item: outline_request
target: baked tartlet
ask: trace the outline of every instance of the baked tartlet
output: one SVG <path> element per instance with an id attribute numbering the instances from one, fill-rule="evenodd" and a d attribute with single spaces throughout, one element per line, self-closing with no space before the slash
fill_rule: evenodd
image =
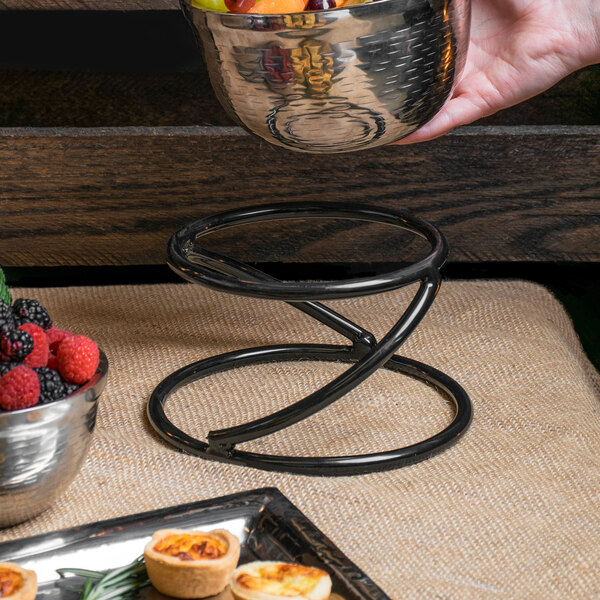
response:
<path id="1" fill-rule="evenodd" d="M 330 595 L 332 582 L 330 576 L 324 571 L 318 568 L 289 563 L 266 561 L 256 561 L 238 567 L 234 572 L 230 584 L 234 597 L 238 600 L 280 600 L 284 598 L 288 600 L 327 600 Z"/>
<path id="2" fill-rule="evenodd" d="M 3 600 L 34 600 L 37 592 L 37 577 L 34 571 L 24 569 L 15 563 L 7 562 L 0 562 L 0 598 Z"/>
<path id="3" fill-rule="evenodd" d="M 240 549 L 239 540 L 227 531 L 222 529 L 209 532 L 195 531 L 188 531 L 177 529 L 164 529 L 156 531 L 144 550 L 144 558 L 148 575 L 153 586 L 161 593 L 181 599 L 204 598 L 222 592 L 228 584 L 239 559 Z"/>

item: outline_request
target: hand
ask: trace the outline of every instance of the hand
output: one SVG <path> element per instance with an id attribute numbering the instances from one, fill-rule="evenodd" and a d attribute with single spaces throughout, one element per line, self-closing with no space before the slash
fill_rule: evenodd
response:
<path id="1" fill-rule="evenodd" d="M 450 98 L 441 111 L 428 123 L 398 143 L 407 144 L 434 139 L 461 125 L 467 124 L 519 103 L 546 90 L 572 72 L 600 61 L 600 0 L 472 0 L 472 19 L 470 44 L 463 76 Z"/>

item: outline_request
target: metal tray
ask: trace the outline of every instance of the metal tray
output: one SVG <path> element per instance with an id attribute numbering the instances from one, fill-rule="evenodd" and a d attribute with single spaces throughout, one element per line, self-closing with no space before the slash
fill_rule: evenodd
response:
<path id="1" fill-rule="evenodd" d="M 59 577 L 55 569 L 76 567 L 103 570 L 128 564 L 143 553 L 143 548 L 155 530 L 163 528 L 204 529 L 225 528 L 241 540 L 240 564 L 254 560 L 279 560 L 320 567 L 329 573 L 333 582 L 332 592 L 346 600 L 390 600 L 388 596 L 365 574 L 354 564 L 276 488 L 262 488 L 256 490 L 79 526 L 73 528 L 0 544 L 0 561 L 13 561 L 37 573 L 39 584 L 37 600 L 75 600 L 77 595 L 56 585 Z M 152 595 L 146 591 L 147 600 L 167 599 L 151 588 Z"/>

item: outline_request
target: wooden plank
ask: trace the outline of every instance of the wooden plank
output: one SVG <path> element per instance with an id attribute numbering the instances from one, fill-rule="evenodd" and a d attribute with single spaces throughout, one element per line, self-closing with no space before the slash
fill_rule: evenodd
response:
<path id="1" fill-rule="evenodd" d="M 106 265 L 162 264 L 168 236 L 190 220 L 225 209 L 275 201 L 318 200 L 368 203 L 413 211 L 439 225 L 450 241 L 453 261 L 600 261 L 600 127 L 466 127 L 433 142 L 409 147 L 384 147 L 376 150 L 336 156 L 302 155 L 275 148 L 233 127 L 181 128 L 46 129 L 0 129 L 0 228 L 0 265 L 9 266 Z M 402 242 L 390 235 L 353 222 L 322 225 L 280 226 L 271 229 L 269 241 L 260 231 L 230 230 L 221 243 L 227 253 L 254 261 L 379 261 L 402 260 Z"/>

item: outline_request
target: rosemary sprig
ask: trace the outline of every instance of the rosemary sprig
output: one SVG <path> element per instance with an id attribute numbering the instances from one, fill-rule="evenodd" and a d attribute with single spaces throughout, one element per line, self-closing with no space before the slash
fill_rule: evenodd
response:
<path id="1" fill-rule="evenodd" d="M 57 569 L 57 573 L 66 580 L 84 578 L 86 582 L 76 588 L 69 588 L 75 591 L 80 591 L 80 600 L 114 600 L 135 598 L 138 591 L 150 585 L 143 558 L 139 557 L 130 564 L 115 569 L 103 571 L 95 571 L 86 569 L 70 568 Z"/>

